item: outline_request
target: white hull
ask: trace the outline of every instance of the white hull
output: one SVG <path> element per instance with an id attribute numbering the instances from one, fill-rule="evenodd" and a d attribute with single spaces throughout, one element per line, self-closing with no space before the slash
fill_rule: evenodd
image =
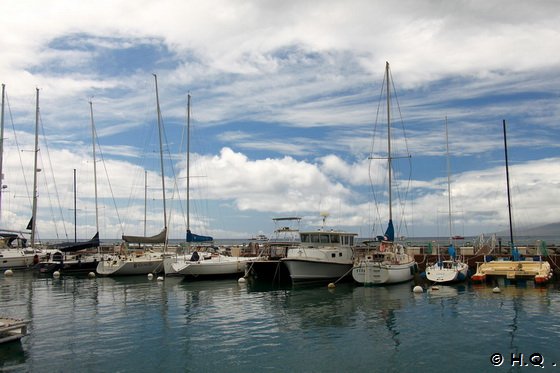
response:
<path id="1" fill-rule="evenodd" d="M 337 280 L 348 275 L 352 268 L 352 261 L 338 261 L 340 262 L 311 259 L 286 258 L 281 260 L 285 264 L 289 271 L 292 282 L 300 282 L 317 281 L 321 282 L 331 280 Z"/>
<path id="2" fill-rule="evenodd" d="M 362 260 L 352 269 L 352 276 L 355 281 L 361 284 L 368 285 L 390 284 L 406 282 L 413 279 L 416 269 L 416 263 L 412 261 L 404 264 L 389 264 L 387 263 Z"/>
<path id="3" fill-rule="evenodd" d="M 468 266 L 466 263 L 460 262 L 443 261 L 441 265 L 436 263 L 426 268 L 426 278 L 430 281 L 438 283 L 446 283 L 463 281 L 467 278 L 468 270 Z"/>
<path id="4" fill-rule="evenodd" d="M 30 267 L 34 265 L 34 259 L 35 255 L 39 255 L 39 253 L 27 253 L 22 250 L 16 249 L 5 249 L 0 251 L 0 269 L 2 270 L 11 269 L 26 268 Z"/>
<path id="5" fill-rule="evenodd" d="M 258 258 L 255 257 L 231 257 L 219 255 L 206 259 L 202 259 L 198 261 L 191 261 L 189 256 L 183 257 L 168 257 L 164 259 L 164 270 L 166 275 L 176 275 L 194 277 L 213 277 L 226 276 L 245 273 L 246 263 Z"/>
<path id="6" fill-rule="evenodd" d="M 146 275 L 150 273 L 157 273 L 163 271 L 163 260 L 161 255 L 143 255 L 145 256 L 134 257 L 130 256 L 128 257 L 104 260 L 98 264 L 96 271 L 99 275 L 112 276 L 139 275 Z"/>

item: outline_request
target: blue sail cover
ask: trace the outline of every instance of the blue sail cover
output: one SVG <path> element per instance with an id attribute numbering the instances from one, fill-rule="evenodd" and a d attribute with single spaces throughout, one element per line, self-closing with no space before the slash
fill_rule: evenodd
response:
<path id="1" fill-rule="evenodd" d="M 451 258 L 454 259 L 456 258 L 456 251 L 453 244 L 450 244 L 448 248 L 448 252 Z"/>
<path id="2" fill-rule="evenodd" d="M 186 238 L 186 242 L 206 242 L 213 241 L 213 237 L 194 234 L 189 230 L 187 230 Z"/>
<path id="3" fill-rule="evenodd" d="M 392 220 L 389 220 L 388 226 L 385 232 L 384 236 L 377 236 L 378 240 L 380 240 L 392 242 L 394 241 L 394 228 Z"/>
<path id="4" fill-rule="evenodd" d="M 518 250 L 515 246 L 512 246 L 512 253 L 513 261 L 520 261 L 521 257 L 521 256 Z"/>

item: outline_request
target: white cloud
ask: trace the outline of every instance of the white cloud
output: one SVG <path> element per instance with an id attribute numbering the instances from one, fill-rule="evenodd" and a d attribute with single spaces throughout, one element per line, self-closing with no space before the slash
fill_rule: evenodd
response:
<path id="1" fill-rule="evenodd" d="M 207 165 L 204 198 L 220 200 L 243 214 L 252 212 L 301 212 L 308 215 L 326 209 L 339 215 L 338 223 L 356 226 L 369 220 L 369 151 L 384 63 L 391 62 L 414 163 L 420 163 L 420 172 L 412 184 L 417 192 L 410 221 L 429 232 L 442 186 L 439 158 L 444 156 L 443 118 L 448 115 L 453 166 L 460 170 L 454 177 L 455 197 L 473 231 L 493 227 L 504 215 L 499 199 L 500 169 L 493 164 L 501 144 L 500 119 L 512 118 L 511 146 L 526 155 L 514 168 L 524 168 L 517 205 L 538 221 L 554 220 L 555 177 L 554 150 L 558 148 L 558 55 L 560 4 L 554 0 L 537 3 L 406 1 L 391 3 L 379 1 L 205 1 L 100 1 L 81 4 L 71 1 L 8 1 L 3 4 L 0 21 L 6 31 L 0 37 L 0 79 L 7 84 L 9 95 L 8 125 L 14 117 L 20 140 L 28 150 L 34 121 L 34 88 L 41 88 L 41 114 L 61 192 L 70 190 L 71 170 L 87 162 L 90 144 L 88 100 L 93 97 L 97 130 L 118 199 L 129 199 L 131 182 L 143 173 L 147 156 L 140 147 L 153 134 L 141 130 L 156 119 L 152 73 L 158 73 L 163 114 L 169 134 L 170 148 L 180 144 L 177 128 L 184 126 L 186 93 L 192 91 L 198 138 L 208 146 L 197 161 Z M 15 181 L 12 175 L 19 170 L 13 148 L 8 148 L 5 176 L 11 193 L 25 191 L 24 180 Z M 27 218 L 24 207 L 12 197 L 3 209 L 3 221 L 21 226 Z M 126 215 L 133 222 L 143 219 L 143 204 L 138 201 L 128 206 Z M 110 203 L 102 207 L 112 234 L 118 236 L 118 224 L 110 217 Z M 154 213 L 151 229 L 159 229 L 159 213 Z M 30 170 L 28 153 L 24 153 L 24 169 Z M 151 178 L 157 179 L 157 171 L 152 167 Z M 91 200 L 86 211 L 91 215 Z"/>

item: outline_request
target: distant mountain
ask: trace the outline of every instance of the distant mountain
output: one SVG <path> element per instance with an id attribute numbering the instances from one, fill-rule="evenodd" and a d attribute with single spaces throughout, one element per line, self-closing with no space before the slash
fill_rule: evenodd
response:
<path id="1" fill-rule="evenodd" d="M 554 223 L 528 228 L 515 229 L 514 234 L 517 236 L 560 236 L 560 222 L 556 222 L 558 223 Z M 509 235 L 509 230 L 503 230 L 505 231 L 496 232 L 496 235 L 500 235 L 504 236 Z"/>

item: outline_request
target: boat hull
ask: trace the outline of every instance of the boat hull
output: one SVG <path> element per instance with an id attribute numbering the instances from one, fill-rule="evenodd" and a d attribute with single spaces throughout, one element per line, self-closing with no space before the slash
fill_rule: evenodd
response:
<path id="1" fill-rule="evenodd" d="M 23 269 L 28 268 L 34 265 L 38 261 L 41 254 L 36 252 L 28 253 L 22 250 L 9 249 L 0 250 L 0 270 L 13 269 Z"/>
<path id="2" fill-rule="evenodd" d="M 96 268 L 96 272 L 100 275 L 105 276 L 117 276 L 140 275 L 146 275 L 152 273 L 158 273 L 163 271 L 163 259 L 160 257 L 128 257 L 130 258 L 118 259 L 110 259 L 99 262 Z"/>
<path id="3" fill-rule="evenodd" d="M 327 282 L 327 281 L 343 279 L 347 278 L 352 268 L 352 261 L 339 261 L 339 262 L 319 260 L 309 259 L 285 258 L 281 260 L 286 266 L 290 275 L 291 280 L 295 283 L 300 282 Z"/>
<path id="4" fill-rule="evenodd" d="M 352 278 L 357 282 L 364 285 L 376 285 L 402 283 L 412 280 L 417 269 L 416 263 L 414 262 L 399 264 L 389 264 L 380 262 L 368 261 L 365 260 L 358 263 L 352 270 Z"/>
<path id="5" fill-rule="evenodd" d="M 195 261 L 191 261 L 188 257 L 170 257 L 164 259 L 164 270 L 166 275 L 171 276 L 200 277 L 222 277 L 238 275 L 245 275 L 246 264 L 257 258 L 251 257 L 230 257 L 221 255 L 212 258 Z"/>
<path id="6" fill-rule="evenodd" d="M 437 283 L 445 283 L 458 282 L 462 281 L 466 279 L 468 274 L 468 264 L 461 262 L 455 262 L 448 266 L 442 265 L 435 264 L 426 268 L 426 276 L 427 280 Z"/>
<path id="7" fill-rule="evenodd" d="M 246 272 L 249 277 L 257 281 L 277 283 L 287 282 L 291 282 L 290 274 L 285 264 L 279 260 L 267 260 L 260 259 L 246 264 Z"/>

